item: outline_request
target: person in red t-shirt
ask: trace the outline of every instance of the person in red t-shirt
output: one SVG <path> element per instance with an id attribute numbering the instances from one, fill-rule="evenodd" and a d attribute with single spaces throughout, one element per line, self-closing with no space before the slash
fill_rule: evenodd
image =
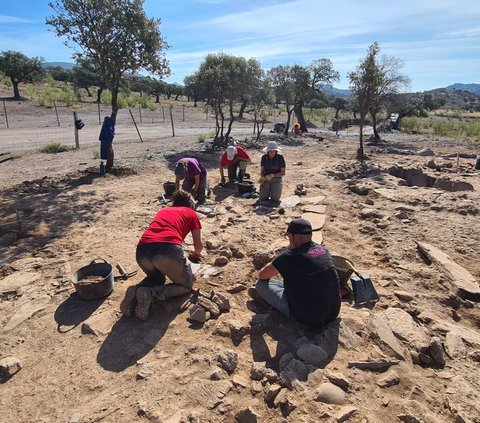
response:
<path id="1" fill-rule="evenodd" d="M 190 194 L 179 189 L 172 196 L 173 206 L 164 208 L 159 211 L 141 237 L 137 246 L 136 255 L 137 262 L 146 275 L 140 284 L 129 287 L 120 306 L 122 314 L 129 317 L 135 309 L 135 316 L 141 320 L 147 320 L 151 302 L 155 299 L 161 300 L 190 293 L 195 279 L 189 262 L 182 247 L 183 242 L 188 233 L 192 234 L 194 250 L 191 254 L 193 259 L 200 259 L 203 246 L 201 239 L 201 225 L 197 213 L 193 210 L 194 202 Z M 165 284 L 166 276 L 171 280 L 172 284 Z"/>
<path id="2" fill-rule="evenodd" d="M 224 168 L 227 168 L 228 172 L 228 176 L 229 182 L 235 182 L 237 179 L 240 183 L 245 176 L 245 172 L 247 167 L 247 164 L 251 164 L 251 160 L 248 154 L 242 147 L 238 146 L 229 146 L 223 154 L 220 161 L 220 167 L 221 185 L 225 184 Z M 237 169 L 239 169 L 238 176 L 237 175 Z"/>

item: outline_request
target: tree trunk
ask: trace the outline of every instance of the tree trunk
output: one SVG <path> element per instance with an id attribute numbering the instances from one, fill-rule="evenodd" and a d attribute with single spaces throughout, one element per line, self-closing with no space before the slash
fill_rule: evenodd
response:
<path id="1" fill-rule="evenodd" d="M 381 139 L 377 129 L 377 124 L 376 113 L 374 113 L 370 112 L 372 119 L 372 124 L 374 135 L 374 142 L 379 142 Z"/>
<path id="2" fill-rule="evenodd" d="M 118 115 L 118 87 L 114 87 L 112 90 L 112 97 L 111 104 L 112 108 L 111 117 L 113 127 L 115 128 L 117 113 Z M 113 140 L 110 142 L 107 155 L 106 170 L 108 173 L 113 167 L 114 163 L 114 159 Z"/>
<path id="3" fill-rule="evenodd" d="M 335 110 L 335 114 L 334 119 L 337 120 L 338 118 L 339 113 L 340 109 L 336 108 Z"/>
<path id="4" fill-rule="evenodd" d="M 360 133 L 359 144 L 359 148 L 357 151 L 357 159 L 361 161 L 363 161 L 365 158 L 363 144 L 363 132 L 364 122 L 364 118 L 362 115 L 360 118 Z"/>
<path id="5" fill-rule="evenodd" d="M 294 108 L 295 115 L 298 123 L 300 124 L 300 128 L 302 132 L 308 132 L 305 119 L 304 120 L 303 109 L 303 102 L 297 102 Z"/>
<path id="6" fill-rule="evenodd" d="M 89 87 L 85 87 L 85 88 L 87 92 L 88 97 L 93 97 L 92 95 Z"/>
<path id="7" fill-rule="evenodd" d="M 286 122 L 284 134 L 287 135 L 288 135 L 289 131 L 289 127 L 291 119 L 292 112 L 294 111 L 294 107 L 290 109 L 289 108 L 288 104 L 286 105 L 287 117 L 287 122 Z"/>
<path id="8" fill-rule="evenodd" d="M 18 99 L 17 100 L 21 99 L 19 89 L 19 82 L 12 79 L 13 88 L 14 92 L 14 99 Z"/>
<path id="9" fill-rule="evenodd" d="M 103 88 L 99 88 L 97 91 L 97 103 L 101 103 L 101 97 L 103 90 Z"/>
<path id="10" fill-rule="evenodd" d="M 225 141 L 224 143 L 227 147 L 228 145 L 228 141 L 232 128 L 232 127 L 235 117 L 233 113 L 233 103 L 234 102 L 230 101 L 229 108 L 230 120 L 229 122 L 227 131 L 225 135 Z"/>
<path id="11" fill-rule="evenodd" d="M 155 101 L 156 103 L 160 103 L 159 97 L 161 96 L 158 94 L 154 95 L 156 96 L 156 100 Z"/>
<path id="12" fill-rule="evenodd" d="M 238 116 L 239 119 L 243 119 L 243 115 L 245 111 L 248 101 L 247 99 L 244 99 L 241 104 Z"/>

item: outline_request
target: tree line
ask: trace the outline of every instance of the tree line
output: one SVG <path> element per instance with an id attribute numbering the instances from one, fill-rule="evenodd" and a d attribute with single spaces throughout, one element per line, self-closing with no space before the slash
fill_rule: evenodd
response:
<path id="1" fill-rule="evenodd" d="M 240 57 L 222 53 L 208 54 L 194 73 L 184 78 L 184 84 L 170 84 L 161 80 L 171 72 L 164 52 L 169 47 L 159 29 L 161 20 L 147 17 L 143 8 L 143 0 L 58 0 L 49 4 L 55 14 L 46 18 L 46 23 L 58 36 L 66 39 L 66 44 L 75 50 L 76 66 L 70 70 L 57 67 L 44 70 L 42 57 L 29 58 L 19 52 L 5 51 L 0 54 L 0 72 L 11 79 L 15 98 L 20 98 L 18 83 L 40 81 L 47 72 L 55 79 L 71 84 L 76 89 L 84 88 L 91 96 L 90 87 L 97 87 L 97 102 L 104 88 L 111 91 L 111 118 L 114 126 L 118 109 L 118 95 L 120 90 L 130 90 L 155 96 L 158 102 L 161 94 L 176 99 L 183 94 L 193 101 L 195 106 L 202 100 L 215 117 L 216 131 L 214 142 L 221 146 L 228 145 L 233 124 L 236 119 L 242 119 L 245 112 L 253 113 L 259 135 L 266 119 L 266 107 L 283 104 L 287 113 L 286 135 L 294 115 L 302 131 L 309 131 L 303 113 L 305 106 L 313 108 L 334 107 L 336 119 L 340 111 L 348 108 L 359 117 L 360 133 L 359 158 L 363 158 L 363 126 L 368 114 L 371 118 L 375 139 L 380 139 L 377 128 L 379 117 L 384 111 L 395 110 L 405 116 L 427 108 L 426 104 L 401 95 L 401 91 L 408 86 L 409 78 L 399 72 L 403 63 L 396 58 L 380 55 L 380 46 L 376 42 L 371 45 L 355 70 L 348 74 L 351 96 L 350 100 L 326 97 L 323 91 L 341 78 L 329 58 L 317 58 L 309 65 L 280 65 L 265 71 L 257 59 Z M 112 159 L 107 161 L 107 171 L 113 166 L 113 148 L 110 146 Z M 147 77 L 139 75 L 140 70 L 152 75 Z M 235 105 L 241 105 L 238 114 L 233 110 Z"/>

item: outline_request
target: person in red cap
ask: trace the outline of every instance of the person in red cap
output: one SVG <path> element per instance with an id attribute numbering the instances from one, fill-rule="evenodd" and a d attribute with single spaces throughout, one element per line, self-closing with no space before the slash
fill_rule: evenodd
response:
<path id="1" fill-rule="evenodd" d="M 291 317 L 304 324 L 316 327 L 321 327 L 337 318 L 340 310 L 341 300 L 339 290 L 339 279 L 331 255 L 323 246 L 312 241 L 312 227 L 309 221 L 302 219 L 295 219 L 290 222 L 286 232 L 289 242 L 288 250 L 281 253 L 271 262 L 264 266 L 259 272 L 255 287 L 250 288 L 249 293 L 256 300 L 264 301 L 288 318 Z M 278 274 L 283 277 L 283 282 L 272 278 Z"/>
<path id="2" fill-rule="evenodd" d="M 219 171 L 220 169 L 221 183 L 222 185 L 225 184 L 224 168 L 227 168 L 229 182 L 242 181 L 246 174 L 247 164 L 251 164 L 251 160 L 248 154 L 242 147 L 238 146 L 228 146 L 226 150 L 221 157 Z M 238 175 L 236 174 L 238 169 Z"/>

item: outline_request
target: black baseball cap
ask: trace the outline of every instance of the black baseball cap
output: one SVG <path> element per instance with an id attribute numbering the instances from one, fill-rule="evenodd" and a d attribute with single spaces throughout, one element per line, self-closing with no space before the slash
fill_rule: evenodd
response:
<path id="1" fill-rule="evenodd" d="M 311 235 L 312 233 L 312 227 L 310 222 L 304 219 L 300 218 L 299 219 L 295 219 L 290 222 L 287 229 L 286 233 L 294 234 Z"/>

